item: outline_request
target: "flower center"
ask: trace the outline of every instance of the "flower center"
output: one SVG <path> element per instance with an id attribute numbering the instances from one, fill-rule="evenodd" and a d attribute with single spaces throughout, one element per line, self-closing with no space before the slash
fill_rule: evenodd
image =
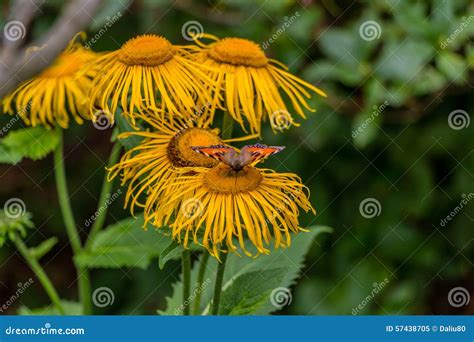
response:
<path id="1" fill-rule="evenodd" d="M 76 72 L 80 70 L 84 63 L 84 59 L 77 53 L 66 53 L 59 55 L 55 62 L 49 67 L 42 72 L 38 77 L 49 78 L 55 78 L 73 76 Z"/>
<path id="2" fill-rule="evenodd" d="M 244 167 L 241 171 L 235 172 L 228 166 L 224 164 L 219 164 L 219 165 L 209 170 L 204 176 L 204 185 L 211 191 L 221 193 L 235 193 L 252 191 L 258 188 L 262 180 L 262 176 L 259 170 L 256 168 L 248 166 Z"/>
<path id="3" fill-rule="evenodd" d="M 200 154 L 192 150 L 191 147 L 196 146 L 209 146 L 222 144 L 221 140 L 217 134 L 216 130 L 212 130 L 200 128 L 185 128 L 178 133 L 173 137 L 168 145 L 168 157 L 174 166 L 179 167 L 197 166 L 204 167 L 214 167 L 218 162 L 213 159 Z"/>
<path id="4" fill-rule="evenodd" d="M 239 66 L 262 67 L 267 65 L 268 61 L 263 51 L 259 45 L 249 40 L 238 38 L 225 38 L 213 44 L 208 51 L 208 56 L 215 61 Z"/>
<path id="5" fill-rule="evenodd" d="M 171 43 L 165 38 L 155 35 L 142 35 L 129 40 L 123 45 L 119 51 L 118 58 L 122 63 L 132 66 L 136 65 L 151 66 L 161 65 L 171 59 L 175 55 L 175 50 Z"/>

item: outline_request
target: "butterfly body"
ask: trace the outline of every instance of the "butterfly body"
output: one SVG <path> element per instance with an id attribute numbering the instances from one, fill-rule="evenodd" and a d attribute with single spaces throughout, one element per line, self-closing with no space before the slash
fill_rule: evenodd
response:
<path id="1" fill-rule="evenodd" d="M 243 147 L 239 153 L 232 147 L 224 145 L 202 146 L 191 147 L 194 151 L 215 159 L 229 166 L 233 171 L 237 172 L 241 171 L 244 167 L 257 161 L 268 157 L 281 151 L 286 147 L 282 146 L 269 146 L 262 144 L 257 144 L 253 145 L 247 145 Z"/>

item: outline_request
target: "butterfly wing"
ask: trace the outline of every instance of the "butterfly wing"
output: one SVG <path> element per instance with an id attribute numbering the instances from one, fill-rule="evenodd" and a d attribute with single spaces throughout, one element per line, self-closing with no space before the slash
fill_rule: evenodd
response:
<path id="1" fill-rule="evenodd" d="M 257 144 L 253 145 L 248 145 L 243 147 L 240 154 L 240 163 L 244 166 L 258 161 L 280 152 L 286 147 L 284 146 L 269 146 L 262 144 Z"/>
<path id="2" fill-rule="evenodd" d="M 215 145 L 211 146 L 195 146 L 191 147 L 194 151 L 201 154 L 206 156 L 217 160 L 224 163 L 229 164 L 229 158 L 235 154 L 235 150 L 231 147 L 224 145 Z"/>

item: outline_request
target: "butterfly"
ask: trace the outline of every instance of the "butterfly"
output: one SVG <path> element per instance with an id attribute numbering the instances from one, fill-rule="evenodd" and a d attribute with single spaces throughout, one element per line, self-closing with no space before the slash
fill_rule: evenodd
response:
<path id="1" fill-rule="evenodd" d="M 243 147 L 239 153 L 232 147 L 224 145 L 202 146 L 196 146 L 190 147 L 196 152 L 215 159 L 231 167 L 233 171 L 237 172 L 241 170 L 246 166 L 259 160 L 263 159 L 280 152 L 286 147 L 284 146 L 269 146 L 262 144 L 255 144 L 253 145 L 247 145 Z"/>

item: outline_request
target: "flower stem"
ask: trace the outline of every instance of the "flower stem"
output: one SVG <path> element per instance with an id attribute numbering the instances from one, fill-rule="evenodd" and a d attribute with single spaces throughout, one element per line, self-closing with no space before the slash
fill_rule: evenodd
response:
<path id="1" fill-rule="evenodd" d="M 111 190 L 113 185 L 113 181 L 107 181 L 107 173 L 104 178 L 101 191 L 96 213 L 98 214 L 91 228 L 87 241 L 86 240 L 85 248 L 88 248 L 93 241 L 96 235 L 102 228 L 104 224 L 106 217 L 108 207 L 106 205 L 107 200 L 109 199 Z M 121 146 L 117 141 L 113 146 L 108 162 L 108 167 L 109 167 L 116 163 L 120 156 Z"/>
<path id="2" fill-rule="evenodd" d="M 190 315 L 190 306 L 188 301 L 190 300 L 191 267 L 191 263 L 190 252 L 188 249 L 183 249 L 182 256 L 182 263 L 183 285 L 183 299 L 184 315 Z"/>
<path id="3" fill-rule="evenodd" d="M 29 250 L 19 236 L 15 235 L 13 241 L 16 247 L 20 253 L 26 261 L 37 277 L 51 300 L 53 304 L 61 315 L 65 315 L 65 312 L 61 302 L 58 294 L 51 281 L 41 266 L 36 258 L 32 256 Z"/>
<path id="4" fill-rule="evenodd" d="M 222 138 L 225 139 L 230 139 L 232 136 L 234 120 L 228 113 L 224 113 L 223 123 L 222 130 Z"/>
<path id="5" fill-rule="evenodd" d="M 212 304 L 212 315 L 219 315 L 219 310 L 220 300 L 222 292 L 222 287 L 225 269 L 227 258 L 227 253 L 223 253 L 221 258 L 221 262 L 218 263 L 218 267 L 215 282 L 214 292 Z M 223 124 L 222 129 L 222 139 L 228 139 L 232 138 L 232 134 L 234 121 L 232 117 L 226 112 L 224 112 Z"/>
<path id="6" fill-rule="evenodd" d="M 67 186 L 65 169 L 63 157 L 63 137 L 61 128 L 57 128 L 57 132 L 59 139 L 58 145 L 54 152 L 54 169 L 59 202 L 65 226 L 73 251 L 74 255 L 78 255 L 82 250 L 81 241 L 77 229 L 71 207 Z M 78 278 L 78 283 L 80 299 L 83 307 L 84 314 L 91 314 L 91 295 L 89 273 L 87 269 L 75 264 Z"/>
<path id="7" fill-rule="evenodd" d="M 194 304 L 193 313 L 198 316 L 200 309 L 200 305 L 203 289 L 201 288 L 204 281 L 204 277 L 206 272 L 207 267 L 207 263 L 209 259 L 210 255 L 209 253 L 205 252 L 202 257 L 198 272 L 197 288 L 196 297 Z"/>
<path id="8" fill-rule="evenodd" d="M 225 269 L 227 258 L 228 253 L 223 253 L 221 258 L 221 262 L 218 263 L 218 267 L 215 282 L 214 294 L 213 298 L 212 307 L 212 315 L 219 315 L 219 310 L 220 300 L 222 292 L 222 287 L 224 276 Z"/>

